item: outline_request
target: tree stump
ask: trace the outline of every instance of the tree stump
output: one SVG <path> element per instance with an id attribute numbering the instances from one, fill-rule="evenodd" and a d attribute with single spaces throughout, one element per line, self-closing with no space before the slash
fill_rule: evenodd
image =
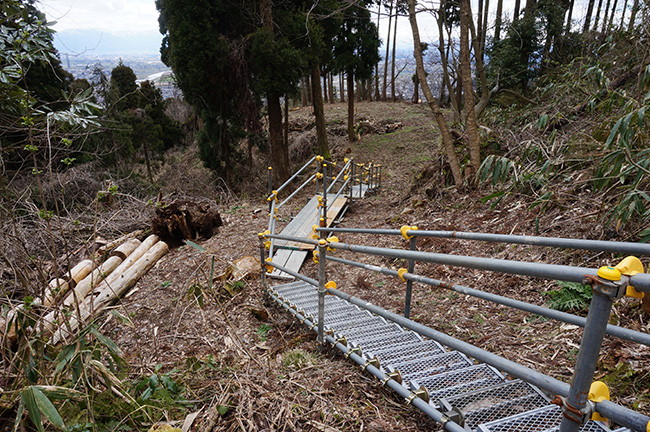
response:
<path id="1" fill-rule="evenodd" d="M 198 203 L 187 199 L 172 201 L 171 203 L 159 202 L 156 209 L 156 215 L 152 222 L 152 231 L 156 234 L 163 240 L 174 245 L 182 244 L 183 240 L 193 240 L 199 238 L 207 239 L 213 236 L 216 229 L 222 225 L 222 221 L 218 212 L 207 202 L 202 202 Z"/>

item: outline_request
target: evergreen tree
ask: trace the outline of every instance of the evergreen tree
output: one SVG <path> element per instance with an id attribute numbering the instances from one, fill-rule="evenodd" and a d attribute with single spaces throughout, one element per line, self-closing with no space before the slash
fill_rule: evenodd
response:
<path id="1" fill-rule="evenodd" d="M 333 37 L 333 53 L 336 70 L 345 72 L 347 77 L 348 97 L 348 136 L 350 141 L 356 140 L 356 135 L 354 129 L 354 88 L 355 78 L 363 81 L 372 77 L 374 65 L 380 60 L 378 52 L 380 42 L 376 25 L 372 22 L 368 8 L 371 2 L 367 1 L 359 1 L 354 5 L 349 7 L 343 15 L 339 32 Z"/>

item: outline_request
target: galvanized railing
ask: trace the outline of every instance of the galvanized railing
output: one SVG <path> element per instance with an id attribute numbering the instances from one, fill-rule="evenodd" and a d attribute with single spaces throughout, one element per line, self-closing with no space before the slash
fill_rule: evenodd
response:
<path id="1" fill-rule="evenodd" d="M 614 267 L 589 268 L 453 255 L 417 251 L 417 237 L 450 238 L 611 252 L 625 254 L 650 255 L 650 245 L 646 244 L 525 236 L 419 230 L 415 227 L 404 226 L 401 230 L 386 230 L 335 228 L 314 228 L 320 234 L 320 240 L 308 240 L 270 234 L 261 234 L 261 239 L 272 238 L 309 243 L 317 246 L 318 281 L 295 272 L 289 274 L 318 288 L 318 315 L 316 323 L 319 343 L 330 342 L 323 330 L 325 295 L 332 294 L 358 306 L 505 372 L 525 380 L 558 397 L 564 415 L 560 427 L 561 432 L 578 431 L 584 421 L 597 413 L 623 426 L 636 431 L 650 431 L 650 417 L 606 400 L 594 401 L 587 400 L 604 334 L 650 346 L 650 334 L 607 324 L 614 300 L 625 295 L 639 298 L 650 293 L 650 274 L 644 274 L 641 261 L 634 257 L 628 257 Z M 452 290 L 556 320 L 585 327 L 572 381 L 568 384 L 412 321 L 409 317 L 413 281 Z M 415 274 L 415 262 L 425 262 L 556 280 L 591 284 L 594 293 L 587 318 L 561 312 L 509 298 Z M 326 283 L 326 261 L 358 267 L 396 277 L 406 282 L 404 316 L 397 315 L 337 290 L 331 283 Z M 358 233 L 382 235 L 400 235 L 409 241 L 409 250 L 365 246 L 342 243 L 335 237 L 323 238 L 326 233 Z M 330 256 L 327 251 L 344 250 L 362 254 L 408 260 L 407 268 L 395 270 Z M 269 268 L 286 269 L 266 259 L 262 245 L 261 258 Z M 463 430 L 461 426 L 448 421 L 444 424 L 446 430 Z M 427 408 L 425 412 L 436 420 L 441 412 Z"/>
<path id="2" fill-rule="evenodd" d="M 332 206 L 341 195 L 345 194 L 352 199 L 357 191 L 360 198 L 362 188 L 374 189 L 381 186 L 381 166 L 371 163 L 367 165 L 355 163 L 352 158 L 344 158 L 344 165 L 340 166 L 335 162 L 325 160 L 322 156 L 314 156 L 277 189 L 273 190 L 273 181 L 272 168 L 268 167 L 268 192 L 267 201 L 269 205 L 269 213 L 268 232 L 275 235 L 279 210 L 294 198 L 297 194 L 311 183 L 315 183 L 315 195 L 320 196 L 319 205 L 320 211 L 314 223 L 321 226 L 328 226 L 327 215 Z M 280 193 L 288 187 L 302 174 L 309 171 L 310 166 L 315 172 L 294 189 L 292 193 L 280 202 L 279 197 Z M 275 245 L 275 239 L 271 239 L 269 256 L 273 256 Z M 335 193 L 333 200 L 328 204 L 328 195 Z M 334 175 L 338 169 L 338 174 Z"/>

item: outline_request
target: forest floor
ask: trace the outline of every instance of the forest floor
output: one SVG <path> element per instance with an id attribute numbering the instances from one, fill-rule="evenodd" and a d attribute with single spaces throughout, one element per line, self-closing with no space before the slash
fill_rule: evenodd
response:
<path id="1" fill-rule="evenodd" d="M 399 431 L 435 430 L 438 426 L 350 362 L 330 350 L 319 351 L 314 335 L 265 297 L 259 275 L 252 275 L 238 283 L 210 282 L 211 261 L 218 275 L 234 261 L 244 256 L 259 257 L 257 233 L 267 229 L 267 208 L 264 198 L 266 186 L 264 182 L 237 196 L 221 188 L 218 207 L 225 225 L 210 239 L 196 241 L 205 251 L 186 245 L 171 250 L 121 302 L 117 310 L 131 322 L 107 319 L 101 329 L 124 350 L 134 376 L 147 376 L 158 370 L 180 385 L 182 403 L 161 405 L 162 417 L 179 427 L 188 414 L 198 412 L 192 428 L 200 432 L 238 430 Z M 439 138 L 427 105 L 396 103 L 357 103 L 356 121 L 367 121 L 366 133 L 355 143 L 349 145 L 345 131 L 345 104 L 325 105 L 332 155 L 337 161 L 350 154 L 357 162 L 382 164 L 383 174 L 381 190 L 353 203 L 341 223 L 341 227 L 392 228 L 415 224 L 421 229 L 451 230 L 599 239 L 625 239 L 623 234 L 611 233 L 603 224 L 598 202 L 578 196 L 555 206 L 529 208 L 534 198 L 516 194 L 503 199 L 493 211 L 481 200 L 490 190 L 459 190 L 444 186 L 440 166 Z M 453 292 L 415 284 L 411 319 L 565 381 L 570 380 L 582 333 L 580 328 L 547 320 Z M 609 382 L 614 401 L 650 414 L 650 348 L 606 337 L 596 375 Z M 419 250 L 592 267 L 617 263 L 619 259 L 608 254 L 437 239 L 419 240 Z M 548 299 L 544 293 L 559 288 L 556 282 L 427 264 L 416 264 L 416 273 L 541 305 Z M 329 263 L 327 279 L 336 281 L 339 289 L 397 313 L 403 312 L 405 284 L 389 277 Z M 310 154 L 314 135 L 311 108 L 291 110 L 291 150 L 295 167 Z M 167 180 L 164 192 L 207 196 L 201 188 L 200 169 L 191 175 L 182 172 L 190 155 L 179 156 L 165 172 L 176 181 Z M 636 301 L 624 298 L 616 302 L 611 321 L 650 333 L 650 324 Z M 342 242 L 400 248 L 409 247 L 401 237 L 375 237 L 368 235 L 340 235 Z M 336 252 L 339 256 L 395 269 L 406 266 L 401 261 Z M 282 227 L 313 191 L 308 187 L 279 217 Z M 309 258 L 302 269 L 309 277 L 316 275 L 316 266 Z M 394 133 L 377 133 L 399 123 Z"/>

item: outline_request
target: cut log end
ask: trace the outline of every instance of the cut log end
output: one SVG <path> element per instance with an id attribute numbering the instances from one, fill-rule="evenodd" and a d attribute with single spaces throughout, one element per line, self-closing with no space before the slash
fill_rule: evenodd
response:
<path id="1" fill-rule="evenodd" d="M 156 208 L 156 215 L 152 222 L 152 229 L 161 239 L 174 246 L 183 244 L 183 240 L 193 240 L 199 238 L 207 239 L 213 236 L 217 228 L 222 225 L 222 221 L 218 211 L 207 202 L 196 202 L 189 200 L 179 200 L 169 203 L 160 202 L 158 208 Z"/>

